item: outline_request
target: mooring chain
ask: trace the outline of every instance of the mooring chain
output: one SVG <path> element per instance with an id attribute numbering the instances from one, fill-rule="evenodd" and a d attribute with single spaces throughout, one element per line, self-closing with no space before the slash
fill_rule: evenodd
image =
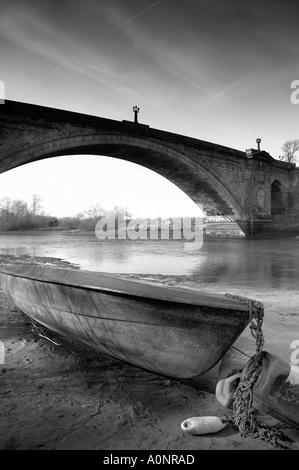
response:
<path id="1" fill-rule="evenodd" d="M 250 319 L 250 324 L 249 328 L 250 328 L 252 336 L 256 339 L 256 354 L 262 351 L 264 344 L 264 337 L 262 328 L 264 316 L 264 308 L 262 302 L 231 294 L 227 292 L 226 296 L 240 301 L 248 307 L 249 307 Z"/>
<path id="2" fill-rule="evenodd" d="M 250 327 L 251 333 L 256 341 L 256 353 L 252 358 L 246 374 L 242 376 L 234 395 L 233 408 L 233 415 L 231 419 L 232 424 L 239 430 L 241 437 L 258 437 L 263 440 L 272 444 L 276 447 L 283 449 L 290 449 L 290 444 L 291 440 L 280 430 L 271 428 L 263 423 L 258 421 L 256 416 L 257 412 L 253 406 L 253 388 L 262 370 L 263 359 L 261 353 L 265 342 L 262 328 L 264 316 L 264 308 L 261 302 L 230 294 L 225 294 L 229 297 L 240 301 L 249 307 L 250 317 Z"/>

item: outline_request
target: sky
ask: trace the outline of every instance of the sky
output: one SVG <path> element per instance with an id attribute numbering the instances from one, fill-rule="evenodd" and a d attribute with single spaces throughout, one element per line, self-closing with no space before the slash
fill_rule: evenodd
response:
<path id="1" fill-rule="evenodd" d="M 299 138 L 298 122 L 299 106 L 291 102 L 292 82 L 299 79 L 298 34 L 299 3 L 294 0 L 102 0 L 0 0 L 0 81 L 4 82 L 6 99 L 42 105 L 119 120 L 133 120 L 132 106 L 136 105 L 140 108 L 139 121 L 152 127 L 189 136 L 242 150 L 256 146 L 256 138 L 261 138 L 261 148 L 277 159 L 281 153 L 281 146 L 286 140 Z M 82 206 L 100 202 L 103 206 L 126 205 L 134 212 L 140 212 L 144 206 L 163 211 L 176 206 L 192 212 L 195 204 L 176 187 L 157 174 L 133 164 L 104 157 L 75 156 L 59 158 L 33 163 L 0 175 L 0 199 L 5 196 L 28 199 L 32 193 L 39 193 L 43 200 L 45 209 L 55 215 L 72 215 L 82 211 Z M 44 174 L 59 175 L 60 185 L 41 184 Z M 77 184 L 81 188 L 79 201 Z M 154 195 L 149 189 L 155 185 Z"/>

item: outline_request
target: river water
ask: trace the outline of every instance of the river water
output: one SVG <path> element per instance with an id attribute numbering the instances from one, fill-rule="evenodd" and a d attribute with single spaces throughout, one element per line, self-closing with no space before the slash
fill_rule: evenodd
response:
<path id="1" fill-rule="evenodd" d="M 256 240 L 236 239 L 205 239 L 200 249 L 190 249 L 192 242 L 186 243 L 182 241 L 126 240 L 111 240 L 99 241 L 93 233 L 58 231 L 34 231 L 0 234 L 0 255 L 43 257 L 52 257 L 59 258 L 78 265 L 85 270 L 131 275 L 151 281 L 203 289 L 217 293 L 231 293 L 261 300 L 264 304 L 268 343 L 281 352 L 287 360 L 292 352 L 291 346 L 297 340 L 299 349 L 299 295 L 298 291 L 299 271 L 299 239 Z"/>
<path id="2" fill-rule="evenodd" d="M 259 240 L 233 239 L 205 239 L 200 249 L 192 249 L 192 242 L 143 240 L 136 241 L 130 240 L 111 240 L 99 241 L 93 233 L 56 231 L 33 231 L 8 234 L 0 234 L 0 254 L 7 254 L 17 256 L 25 255 L 47 257 L 57 257 L 79 265 L 82 269 L 114 273 L 186 276 L 201 284 L 213 285 L 217 289 L 232 287 L 237 289 L 248 288 L 260 290 L 261 288 L 270 290 L 285 289 L 297 291 L 299 276 L 299 239 Z"/>

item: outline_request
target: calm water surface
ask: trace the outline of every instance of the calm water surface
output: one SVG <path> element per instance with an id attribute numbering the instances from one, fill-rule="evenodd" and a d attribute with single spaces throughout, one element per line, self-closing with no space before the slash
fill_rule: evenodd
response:
<path id="1" fill-rule="evenodd" d="M 0 235 L 0 254 L 57 257 L 79 265 L 82 269 L 114 273 L 128 273 L 162 275 L 182 275 L 206 285 L 215 285 L 224 290 L 230 287 L 237 289 L 243 288 L 247 290 L 258 289 L 275 291 L 279 289 L 297 291 L 299 275 L 299 239 L 267 240 L 223 239 L 209 239 L 204 241 L 201 249 L 190 250 L 192 243 L 185 244 L 181 241 L 99 241 L 93 233 L 43 232 L 35 231 Z"/>

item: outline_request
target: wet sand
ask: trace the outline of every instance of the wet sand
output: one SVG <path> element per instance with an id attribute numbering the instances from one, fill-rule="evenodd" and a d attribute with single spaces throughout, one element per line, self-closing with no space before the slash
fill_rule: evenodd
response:
<path id="1" fill-rule="evenodd" d="M 256 438 L 242 438 L 237 431 L 230 426 L 216 434 L 201 436 L 186 435 L 181 430 L 181 422 L 190 417 L 212 415 L 221 416 L 231 414 L 217 402 L 214 392 L 217 381 L 218 366 L 203 377 L 199 390 L 150 373 L 100 354 L 75 342 L 43 329 L 50 340 L 38 336 L 32 327 L 31 320 L 12 304 L 4 293 L 0 290 L 0 339 L 5 343 L 5 364 L 0 365 L 0 449 L 15 450 L 23 449 L 68 450 L 152 450 L 177 451 L 218 450 L 274 450 L 273 446 Z M 283 301 L 274 300 L 265 293 L 264 297 L 265 309 L 270 320 L 265 324 L 266 350 L 272 351 L 290 361 L 289 339 L 293 338 L 291 331 L 298 331 L 297 298 L 289 296 L 288 305 Z M 175 284 L 181 281 L 177 276 L 150 277 L 142 276 L 149 281 Z M 254 341 L 247 330 L 238 341 L 239 347 L 254 348 Z M 69 266 L 57 259 L 31 258 L 31 262 Z M 28 263 L 28 258 L 1 256 L 0 265 L 15 261 Z M 294 448 L 299 450 L 299 433 L 292 428 L 286 431 L 295 441 Z M 265 417 L 269 424 L 278 424 L 273 418 Z M 192 279 L 183 284 L 192 286 Z"/>

